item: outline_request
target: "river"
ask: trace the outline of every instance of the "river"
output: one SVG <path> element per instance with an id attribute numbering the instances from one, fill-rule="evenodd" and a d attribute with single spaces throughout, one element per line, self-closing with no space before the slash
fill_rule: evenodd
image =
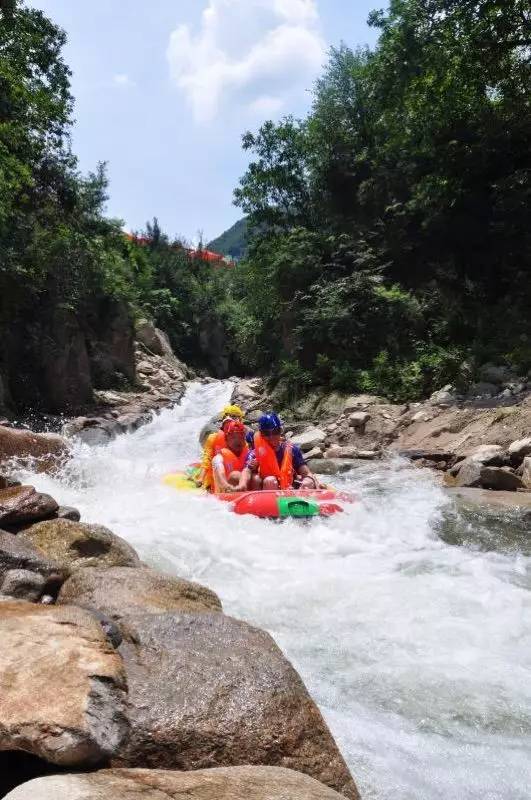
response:
<path id="1" fill-rule="evenodd" d="M 77 444 L 73 458 L 59 477 L 24 475 L 41 490 L 50 492 L 63 504 L 78 506 L 84 521 L 103 523 L 134 545 L 144 559 L 162 570 L 203 583 L 219 592 L 226 612 L 268 630 L 297 668 L 323 712 L 349 764 L 365 800 L 529 800 L 531 793 L 531 535 L 517 518 L 458 513 L 431 476 L 397 460 L 393 465 L 369 464 L 341 480 L 360 497 L 348 513 L 326 521 L 276 523 L 234 515 L 216 501 L 162 487 L 159 476 L 197 458 L 200 426 L 230 398 L 230 384 L 215 383 L 204 386 L 193 383 L 179 407 L 162 412 L 152 423 L 99 449 Z"/>

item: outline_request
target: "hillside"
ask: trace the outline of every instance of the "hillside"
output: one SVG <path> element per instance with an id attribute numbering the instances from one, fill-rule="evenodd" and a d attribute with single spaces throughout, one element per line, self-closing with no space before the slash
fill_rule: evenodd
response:
<path id="1" fill-rule="evenodd" d="M 237 222 L 230 228 L 215 239 L 208 243 L 208 249 L 231 257 L 238 260 L 244 256 L 247 250 L 248 238 L 248 223 L 246 217 Z"/>

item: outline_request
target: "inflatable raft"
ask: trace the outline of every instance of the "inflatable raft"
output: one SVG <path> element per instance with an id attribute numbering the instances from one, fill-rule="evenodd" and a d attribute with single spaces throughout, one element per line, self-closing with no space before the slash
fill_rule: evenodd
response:
<path id="1" fill-rule="evenodd" d="M 298 489 L 286 490 L 269 490 L 241 492 L 213 495 L 217 499 L 231 504 L 231 510 L 235 513 L 241 515 L 251 514 L 258 517 L 274 519 L 297 518 L 308 518 L 320 516 L 327 517 L 345 511 L 341 503 L 351 503 L 354 499 L 351 495 L 328 488 L 329 489 L 309 490 Z M 180 491 L 204 492 L 194 484 L 190 471 L 166 475 L 163 480 L 164 484 Z"/>

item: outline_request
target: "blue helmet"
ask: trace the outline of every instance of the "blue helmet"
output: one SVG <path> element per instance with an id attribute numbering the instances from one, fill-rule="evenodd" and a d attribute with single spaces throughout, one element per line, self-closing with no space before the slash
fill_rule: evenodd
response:
<path id="1" fill-rule="evenodd" d="M 259 420 L 259 429 L 261 432 L 280 431 L 282 427 L 282 423 L 280 419 L 277 414 L 273 413 L 265 413 Z"/>

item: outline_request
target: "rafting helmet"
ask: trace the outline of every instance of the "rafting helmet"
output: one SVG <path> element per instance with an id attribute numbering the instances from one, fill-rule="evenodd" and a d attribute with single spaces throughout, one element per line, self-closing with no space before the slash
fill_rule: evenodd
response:
<path id="1" fill-rule="evenodd" d="M 224 407 L 220 415 L 221 419 L 224 420 L 227 418 L 236 419 L 243 419 L 244 415 L 243 410 L 239 406 L 235 405 L 228 405 Z"/>
<path id="2" fill-rule="evenodd" d="M 259 422 L 259 428 L 260 432 L 280 431 L 282 427 L 282 423 L 279 417 L 276 413 L 266 413 L 260 417 Z"/>

